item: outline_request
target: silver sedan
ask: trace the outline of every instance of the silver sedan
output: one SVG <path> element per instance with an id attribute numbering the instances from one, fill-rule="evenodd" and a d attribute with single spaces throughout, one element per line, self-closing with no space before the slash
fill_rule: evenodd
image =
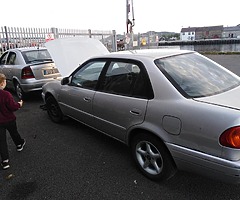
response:
<path id="1" fill-rule="evenodd" d="M 116 53 L 110 53 L 88 59 L 66 77 L 59 81 L 50 82 L 44 85 L 42 96 L 45 103 L 49 117 L 54 122 L 59 123 L 68 118 L 74 119 L 126 144 L 131 148 L 132 156 L 141 172 L 150 179 L 155 181 L 168 179 L 174 175 L 177 170 L 187 170 L 216 179 L 232 183 L 239 183 L 240 177 L 240 78 L 220 65 L 194 51 L 174 50 L 145 50 L 127 51 Z"/>
<path id="2" fill-rule="evenodd" d="M 5 74 L 7 82 L 7 87 L 16 91 L 17 96 L 21 99 L 27 96 L 25 94 L 35 91 L 41 91 L 43 85 L 48 82 L 61 77 L 61 76 L 47 49 L 42 47 L 31 47 L 29 48 L 18 48 L 7 50 L 0 58 L 0 73 Z"/>

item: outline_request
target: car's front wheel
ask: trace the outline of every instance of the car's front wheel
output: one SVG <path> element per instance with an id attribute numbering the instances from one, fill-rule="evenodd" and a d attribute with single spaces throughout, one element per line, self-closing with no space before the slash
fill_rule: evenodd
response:
<path id="1" fill-rule="evenodd" d="M 162 141 L 157 137 L 153 135 L 146 133 L 140 133 L 133 138 L 133 141 L 131 145 L 131 149 L 133 157 L 138 167 L 143 174 L 150 179 L 156 181 L 166 180 L 172 177 L 175 173 L 177 169 L 172 157 Z"/>
<path id="2" fill-rule="evenodd" d="M 49 96 L 46 100 L 46 106 L 47 112 L 51 120 L 56 123 L 60 123 L 63 119 L 63 117 L 64 117 L 62 112 L 57 102 L 54 98 L 53 96 Z"/>

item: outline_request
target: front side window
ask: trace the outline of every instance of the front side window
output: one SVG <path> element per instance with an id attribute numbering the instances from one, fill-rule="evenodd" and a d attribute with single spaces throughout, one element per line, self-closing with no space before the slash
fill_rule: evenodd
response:
<path id="1" fill-rule="evenodd" d="M 210 95 L 218 94 L 236 87 L 240 85 L 240 79 L 235 75 L 227 70 L 223 67 L 197 53 L 191 53 L 187 54 L 174 56 L 162 59 L 155 60 L 155 63 L 159 68 L 178 90 L 186 97 L 194 98 L 199 97 L 212 96 Z"/>
<path id="2" fill-rule="evenodd" d="M 72 77 L 71 81 L 71 85 L 88 89 L 95 89 L 96 86 L 100 75 L 103 68 L 106 62 L 104 61 L 94 61 L 87 64 L 78 70 Z"/>

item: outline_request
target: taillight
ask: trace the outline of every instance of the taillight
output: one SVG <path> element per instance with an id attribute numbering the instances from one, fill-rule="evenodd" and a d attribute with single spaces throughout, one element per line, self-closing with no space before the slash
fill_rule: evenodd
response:
<path id="1" fill-rule="evenodd" d="M 24 79 L 35 78 L 33 73 L 30 67 L 26 67 L 22 69 L 22 79 Z"/>
<path id="2" fill-rule="evenodd" d="M 227 147 L 235 148 L 240 149 L 240 126 L 236 126 L 238 127 L 233 127 L 228 129 L 222 133 L 219 139 L 220 144 Z"/>

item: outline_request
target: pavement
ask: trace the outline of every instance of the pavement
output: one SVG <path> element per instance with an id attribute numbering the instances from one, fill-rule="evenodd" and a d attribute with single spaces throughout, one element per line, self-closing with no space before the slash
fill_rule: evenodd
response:
<path id="1" fill-rule="evenodd" d="M 0 188 L 1 200 L 96 200 L 121 200 L 125 199 L 138 200 L 150 200 L 154 199 L 169 200 L 184 200 L 188 199 L 201 200 L 235 200 L 240 199 L 240 186 L 226 184 L 197 175 L 185 172 L 177 172 L 174 178 L 162 183 L 154 182 L 149 180 L 138 171 L 133 161 L 128 148 L 123 144 L 85 126 L 72 120 L 59 124 L 52 123 L 48 117 L 47 112 L 40 108 L 43 103 L 40 96 L 34 96 L 32 95 L 30 99 L 25 101 L 23 106 L 20 110 L 16 112 L 18 128 L 20 133 L 28 141 L 22 152 L 17 152 L 14 144 L 8 136 L 8 138 L 11 166 L 10 170 L 0 170 Z M 206 55 L 206 56 L 227 68 L 240 76 L 240 55 Z"/>

